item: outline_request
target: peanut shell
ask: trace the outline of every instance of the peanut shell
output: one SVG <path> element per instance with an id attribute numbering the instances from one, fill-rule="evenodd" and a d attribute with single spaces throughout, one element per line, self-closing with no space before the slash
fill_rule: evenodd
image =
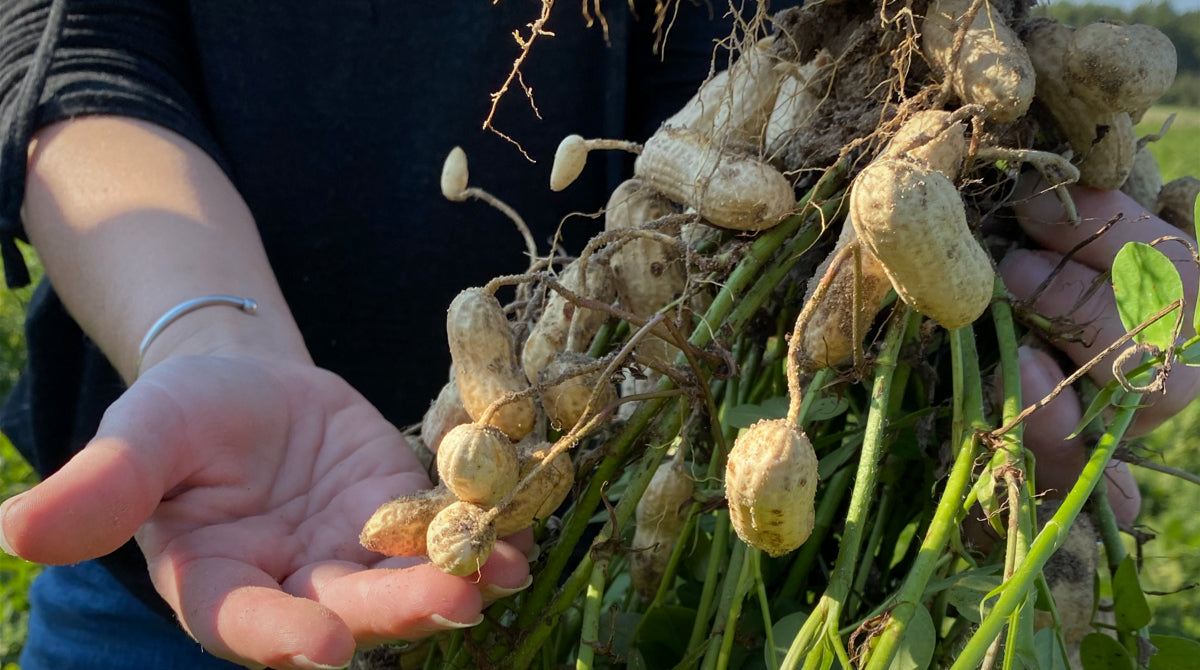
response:
<path id="1" fill-rule="evenodd" d="M 494 546 L 497 536 L 495 527 L 486 520 L 486 510 L 471 503 L 460 501 L 451 504 L 439 512 L 429 524 L 427 534 L 427 552 L 431 562 L 450 575 L 465 576 L 478 571 L 486 561 Z"/>
<path id="2" fill-rule="evenodd" d="M 759 421 L 748 428 L 737 438 L 727 460 L 725 476 L 725 489 L 732 525 L 740 538 L 748 544 L 773 556 L 780 556 L 798 548 L 811 535 L 815 517 L 814 500 L 818 482 L 818 461 L 810 441 L 801 430 L 782 419 Z"/>
<path id="3" fill-rule="evenodd" d="M 455 427 L 446 434 L 437 453 L 437 470 L 441 480 L 460 500 L 490 507 L 507 495 L 517 485 L 519 466 L 516 449 L 503 432 L 489 424 L 467 423 Z"/>
<path id="4" fill-rule="evenodd" d="M 455 373 L 455 379 L 464 407 L 473 420 L 479 421 L 489 407 L 507 394 L 527 390 L 529 386 L 516 359 L 514 336 L 502 307 L 494 296 L 479 288 L 469 288 L 459 293 L 450 305 L 447 315 L 447 337 Z M 519 440 L 532 430 L 536 416 L 534 400 L 527 396 L 503 405 L 489 417 L 488 423 L 500 429 L 513 441 Z"/>
<path id="5" fill-rule="evenodd" d="M 360 534 L 360 544 L 366 549 L 391 556 L 420 556 L 426 554 L 426 531 L 433 518 L 443 509 L 456 501 L 455 495 L 444 486 L 440 485 L 412 495 L 404 496 L 381 505 L 366 522 Z"/>
<path id="6" fill-rule="evenodd" d="M 852 184 L 850 198 L 850 216 L 860 240 L 882 265 L 897 293 L 905 302 L 947 329 L 959 328 L 973 322 L 990 304 L 994 282 L 994 272 L 989 258 L 968 227 L 959 192 L 945 175 L 909 160 L 885 157 L 865 167 Z"/>

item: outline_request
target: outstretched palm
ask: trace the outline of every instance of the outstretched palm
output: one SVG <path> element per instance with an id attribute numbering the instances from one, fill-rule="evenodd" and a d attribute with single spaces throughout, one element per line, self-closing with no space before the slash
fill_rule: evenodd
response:
<path id="1" fill-rule="evenodd" d="M 428 486 L 426 474 L 396 429 L 339 377 L 309 365 L 249 358 L 212 356 L 172 359 L 152 368 L 107 412 L 96 439 L 73 461 L 11 507 L 5 518 L 5 532 L 19 554 L 45 563 L 70 562 L 106 553 L 136 532 L 156 586 L 190 632 L 213 653 L 241 661 L 283 667 L 304 664 L 304 659 L 327 664 L 345 663 L 356 644 L 427 635 L 453 622 L 476 621 L 482 605 L 480 585 L 517 586 L 527 575 L 523 557 L 511 547 L 502 547 L 477 578 L 460 579 L 408 559 L 389 559 L 360 548 L 356 536 L 364 521 L 384 500 Z"/>

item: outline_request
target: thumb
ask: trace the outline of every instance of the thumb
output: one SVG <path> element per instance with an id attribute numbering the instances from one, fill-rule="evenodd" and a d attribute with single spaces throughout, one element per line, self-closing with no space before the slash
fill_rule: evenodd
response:
<path id="1" fill-rule="evenodd" d="M 8 553 L 42 564 L 68 564 L 101 556 L 113 551 L 130 539 L 138 528 L 153 512 L 169 488 L 166 474 L 174 469 L 171 464 L 151 461 L 150 450 L 138 448 L 131 436 L 143 444 L 154 440 L 154 435 L 161 434 L 161 426 L 138 425 L 128 420 L 128 412 L 119 400 L 104 417 L 100 434 L 59 470 L 31 489 L 7 500 L 0 507 L 0 547 Z"/>

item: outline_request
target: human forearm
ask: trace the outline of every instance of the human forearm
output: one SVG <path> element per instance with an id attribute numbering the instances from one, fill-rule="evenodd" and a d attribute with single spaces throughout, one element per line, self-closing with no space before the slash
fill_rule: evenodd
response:
<path id="1" fill-rule="evenodd" d="M 139 342 L 155 319 L 183 300 L 215 293 L 251 297 L 259 303 L 258 317 L 250 318 L 230 308 L 208 308 L 183 316 L 164 331 L 147 352 L 143 369 L 171 354 L 241 352 L 306 359 L 308 355 L 269 266 L 250 212 L 222 171 L 209 156 L 178 135 L 151 124 L 123 117 L 93 116 L 58 123 L 39 131 L 31 150 L 25 205 L 26 230 L 64 304 L 128 381 L 134 376 Z"/>

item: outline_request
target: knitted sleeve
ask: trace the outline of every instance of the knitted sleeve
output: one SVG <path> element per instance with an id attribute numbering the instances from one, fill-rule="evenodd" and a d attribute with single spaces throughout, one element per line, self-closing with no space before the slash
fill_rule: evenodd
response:
<path id="1" fill-rule="evenodd" d="M 29 283 L 29 275 L 15 241 L 25 238 L 20 212 L 25 188 L 28 143 L 42 125 L 85 114 L 117 114 L 156 123 L 188 138 L 225 166 L 216 142 L 207 128 L 199 95 L 200 84 L 186 3 L 168 0 L 0 0 L 0 253 L 8 286 L 23 286 Z"/>

